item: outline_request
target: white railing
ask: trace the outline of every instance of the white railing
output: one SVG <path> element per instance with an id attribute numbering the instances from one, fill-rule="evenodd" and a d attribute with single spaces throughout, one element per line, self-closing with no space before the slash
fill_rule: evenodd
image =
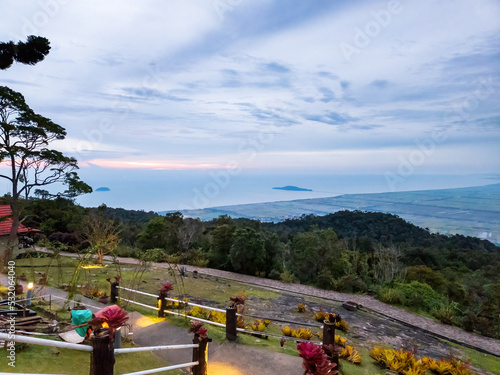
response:
<path id="1" fill-rule="evenodd" d="M 190 302 L 185 302 L 177 299 L 165 297 L 164 299 L 169 301 L 174 302 L 181 304 L 185 304 L 189 306 L 193 306 L 202 308 L 210 310 L 217 311 L 225 313 L 226 311 L 223 309 L 207 306 L 194 303 Z M 120 289 L 126 290 L 131 292 L 140 294 L 156 298 L 158 298 L 158 295 L 156 295 L 128 288 L 120 286 L 116 286 Z"/>
<path id="2" fill-rule="evenodd" d="M 128 353 L 144 351 L 168 350 L 174 349 L 198 348 L 200 344 L 182 344 L 180 345 L 170 345 L 158 346 L 140 347 L 126 348 L 122 348 L 114 349 L 115 354 L 120 353 Z"/>
<path id="3" fill-rule="evenodd" d="M 14 334 L 0 333 L 0 340 L 18 342 L 32 344 L 36 345 L 51 346 L 60 348 L 64 348 L 77 350 L 91 352 L 93 351 L 93 347 L 88 345 L 74 344 L 60 341 L 29 337 Z"/>
<path id="4" fill-rule="evenodd" d="M 125 375 L 143 375 L 156 373 L 166 371 L 183 368 L 199 365 L 199 362 L 195 361 L 197 362 L 193 362 L 175 365 L 159 368 L 148 370 L 124 374 Z"/>

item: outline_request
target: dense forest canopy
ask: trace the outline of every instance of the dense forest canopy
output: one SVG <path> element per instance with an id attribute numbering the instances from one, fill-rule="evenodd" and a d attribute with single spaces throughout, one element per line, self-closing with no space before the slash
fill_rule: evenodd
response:
<path id="1" fill-rule="evenodd" d="M 60 197 L 56 199 L 30 199 L 26 204 L 25 223 L 30 226 L 40 228 L 46 241 L 44 245 L 79 252 L 95 251 L 96 246 L 91 246 L 89 233 L 82 224 L 98 214 L 106 224 L 115 242 L 102 245 L 95 254 L 102 254 L 104 250 L 118 256 L 132 256 L 147 261 L 164 261 L 210 267 L 291 282 L 297 282 L 349 293 L 371 293 L 384 302 L 400 305 L 434 316 L 444 322 L 489 336 L 500 338 L 500 249 L 489 241 L 458 235 L 441 235 L 416 226 L 394 215 L 359 211 L 341 211 L 324 216 L 308 216 L 276 223 L 268 223 L 247 219 L 234 219 L 225 215 L 207 222 L 192 218 L 185 218 L 180 212 L 170 213 L 163 216 L 150 212 L 110 208 L 103 205 L 98 208 L 84 208 L 75 204 L 71 200 Z M 9 203 L 6 196 L 0 203 Z"/>

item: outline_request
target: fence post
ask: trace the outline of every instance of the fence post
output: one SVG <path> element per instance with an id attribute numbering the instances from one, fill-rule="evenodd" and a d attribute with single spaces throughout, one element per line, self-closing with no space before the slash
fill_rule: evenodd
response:
<path id="1" fill-rule="evenodd" d="M 226 308 L 226 339 L 231 341 L 235 341 L 237 338 L 237 315 L 236 317 L 237 308 L 228 308 L 230 307 Z"/>
<path id="2" fill-rule="evenodd" d="M 207 338 L 200 340 L 196 334 L 192 342 L 195 344 L 199 344 L 199 348 L 193 348 L 193 359 L 192 357 L 193 362 L 198 362 L 199 364 L 193 367 L 192 371 L 193 375 L 208 375 L 208 342 L 213 341 L 209 338 Z"/>
<path id="3" fill-rule="evenodd" d="M 332 323 L 326 320 L 324 321 L 323 330 L 323 345 L 330 345 L 330 344 L 334 345 L 335 343 L 335 323 Z"/>
<path id="4" fill-rule="evenodd" d="M 119 295 L 118 288 L 119 284 L 116 280 L 116 282 L 111 282 L 110 299 L 110 300 L 112 304 L 116 304 Z"/>
<path id="5" fill-rule="evenodd" d="M 91 344 L 93 348 L 91 354 L 90 375 L 113 375 L 113 370 L 115 361 L 114 354 L 114 348 L 113 344 L 110 339 L 109 334 L 107 328 L 97 333 L 96 336 L 95 332 L 91 339 Z"/>
<path id="6" fill-rule="evenodd" d="M 167 293 L 165 292 L 161 292 L 159 293 L 158 302 L 158 317 L 164 317 L 165 315 L 164 311 L 166 308 L 166 301 Z"/>
<path id="7" fill-rule="evenodd" d="M 335 341 L 335 323 L 327 320 L 324 321 L 323 330 L 323 345 L 327 346 L 328 345 L 332 345 L 333 349 L 336 346 Z M 334 368 L 339 370 L 339 359 L 338 355 L 339 353 L 335 351 L 332 351 L 331 355 L 332 355 L 331 361 L 336 364 L 338 365 Z"/>

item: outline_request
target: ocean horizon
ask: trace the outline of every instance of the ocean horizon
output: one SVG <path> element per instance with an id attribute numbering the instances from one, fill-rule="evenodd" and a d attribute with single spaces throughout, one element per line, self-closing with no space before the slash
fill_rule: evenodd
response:
<path id="1" fill-rule="evenodd" d="M 500 176 L 482 175 L 413 175 L 398 181 L 396 185 L 383 175 L 335 175 L 327 174 L 295 175 L 243 174 L 236 176 L 227 176 L 216 172 L 198 173 L 182 171 L 143 171 L 140 173 L 116 175 L 96 175 L 82 176 L 83 179 L 93 187 L 94 192 L 77 198 L 77 203 L 87 207 L 94 207 L 104 204 L 110 207 L 150 211 L 169 211 L 206 208 L 231 205 L 329 197 L 347 194 L 378 193 L 398 191 L 428 190 L 480 186 L 500 182 Z M 288 185 L 310 190 L 312 191 L 300 191 L 272 189 Z M 109 191 L 94 191 L 101 187 L 109 188 Z"/>

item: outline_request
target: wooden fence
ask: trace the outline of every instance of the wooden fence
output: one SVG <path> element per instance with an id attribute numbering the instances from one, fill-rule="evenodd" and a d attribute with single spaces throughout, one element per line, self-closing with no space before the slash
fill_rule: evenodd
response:
<path id="1" fill-rule="evenodd" d="M 226 332 L 226 338 L 231 341 L 237 340 L 237 332 L 247 333 L 248 334 L 262 336 L 271 336 L 283 339 L 291 339 L 291 337 L 267 332 L 257 331 L 237 327 L 237 316 L 250 317 L 265 320 L 276 321 L 284 323 L 313 327 L 322 329 L 323 333 L 323 342 L 319 342 L 315 341 L 297 338 L 293 338 L 294 341 L 309 342 L 313 342 L 317 344 L 327 344 L 334 343 L 335 331 L 334 326 L 327 324 L 322 325 L 316 324 L 297 322 L 273 318 L 264 317 L 253 315 L 241 314 L 237 312 L 236 308 L 228 308 L 224 309 L 188 302 L 184 302 L 173 298 L 169 298 L 159 294 L 157 295 L 116 285 L 113 298 L 138 305 L 153 310 L 157 311 L 159 317 L 163 317 L 165 313 L 173 315 L 185 317 L 191 320 L 197 320 L 209 324 L 225 328 Z M 156 306 L 149 305 L 119 296 L 119 290 L 127 291 L 131 293 L 138 294 L 158 299 L 159 300 L 164 299 L 172 302 L 185 304 L 189 306 L 197 307 L 209 310 L 221 312 L 226 314 L 226 324 L 215 322 L 197 317 L 161 308 L 165 304 L 161 303 Z"/>

